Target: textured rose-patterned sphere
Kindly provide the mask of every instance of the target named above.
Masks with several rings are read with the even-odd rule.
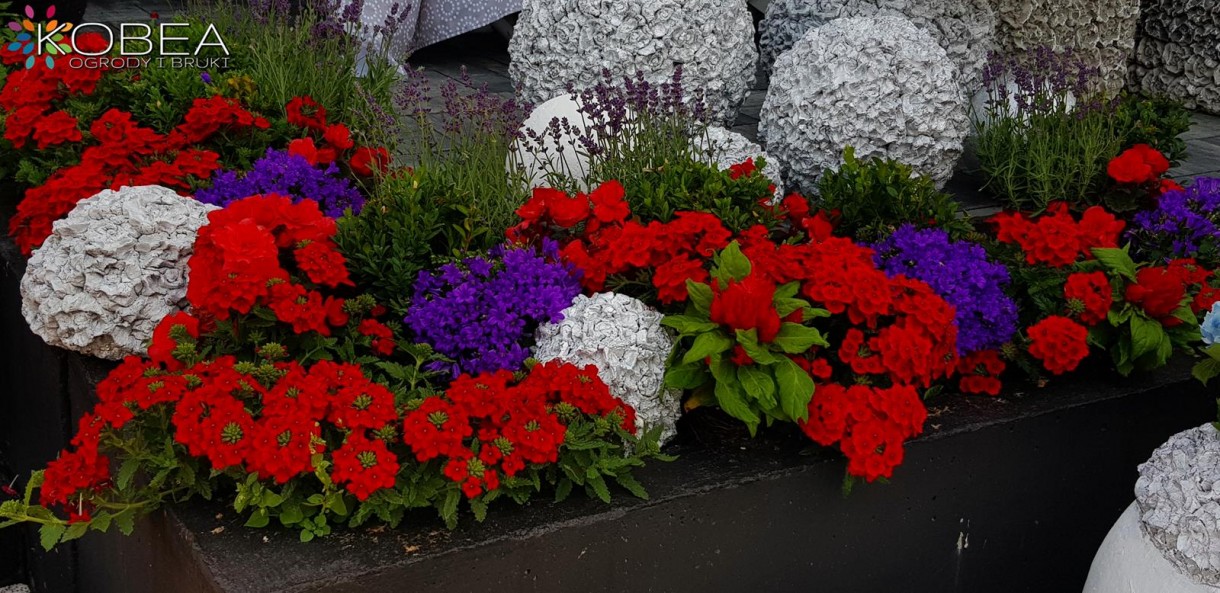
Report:
[[[660,83],[672,78],[675,64],[683,64],[683,83],[689,93],[700,90],[713,118],[730,122],[754,81],[757,59],[752,18],[744,0],[525,0],[509,47],[511,56],[510,74],[525,101],[540,102],[564,93],[568,84],[587,89],[600,81],[603,70],[609,70],[616,79],[642,72],[651,82]]]
[[[146,344],[161,319],[184,308],[189,259],[198,229],[207,223],[207,212],[217,209],[159,186],[138,186],[104,191],[78,203],[67,217],[55,223],[53,234],[32,254],[21,283],[22,312],[32,331],[49,344],[111,360],[146,352]]]
[[[996,38],[997,50],[1007,54],[1016,54],[1046,46],[1056,50],[1071,49],[1088,64],[1100,68],[1107,91],[1114,95],[1123,89],[1136,37],[1136,29],[1141,9],[1141,0],[992,0],[997,19]],[[1205,4],[1214,4],[1216,0],[1185,0]],[[1184,0],[1162,0],[1167,4],[1179,4]]]
[[[760,55],[765,69],[769,72],[778,56],[789,49],[810,30],[841,17],[903,16],[933,36],[958,68],[964,92],[971,93],[980,87],[982,70],[994,43],[996,19],[989,0],[772,0],[768,6],[765,19],[760,23]]]
[[[965,109],[966,100],[957,82],[957,70],[938,43],[927,33],[901,17],[840,18],[810,31],[777,60],[760,118],[760,134],[765,140],[768,152],[785,163],[788,183],[796,190],[812,193],[822,172],[840,166],[844,148],[851,145],[862,160],[874,156],[899,160],[942,184],[951,176],[970,128]]]
[[[1138,33],[1130,79],[1133,86],[1148,94],[1168,96],[1181,101],[1190,109],[1220,114],[1220,3],[1215,0],[1151,0],[1143,3],[1140,10]]]
[[[600,293],[591,297],[579,296],[563,313],[563,319],[560,323],[545,324],[538,329],[534,357],[543,362],[559,360],[578,365],[594,365],[614,396],[620,398],[635,409],[640,427],[644,430],[662,426],[661,443],[666,442],[676,434],[675,424],[680,414],[680,392],[664,387],[665,364],[673,345],[673,339],[661,324],[664,315],[650,308],[642,302],[626,295],[611,293]]]
[[[1220,586],[1220,487],[1220,436],[1210,423],[1175,435],[1157,449],[1146,463],[1139,467],[1139,477],[1135,486],[1135,495],[1142,531],[1171,563],[1197,583],[1213,587]]]

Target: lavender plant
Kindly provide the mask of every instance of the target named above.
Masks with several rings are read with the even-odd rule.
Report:
[[[992,53],[983,73],[986,101],[980,113],[974,113],[977,140],[976,151],[987,189],[1017,208],[1042,210],[1050,201],[1065,200],[1076,207],[1097,202],[1091,192],[1103,178],[1106,162],[1119,152],[1122,134],[1113,121],[1118,101],[1104,98],[1099,69],[1087,65],[1069,51],[1058,52],[1042,47],[1023,54],[1008,56]]]
[[[456,232],[463,236],[451,237],[451,245],[480,250],[499,243],[505,230],[516,223],[515,210],[526,200],[527,194],[521,180],[505,177],[505,165],[509,152],[530,107],[510,98],[501,97],[474,83],[463,68],[459,81],[448,81],[437,89],[422,71],[410,70],[395,96],[395,106],[400,116],[396,124],[387,128],[399,136],[404,159],[415,166],[416,175],[426,177],[438,191],[437,200],[464,210],[466,220]]]
[[[1158,199],[1156,208],[1139,212],[1134,217],[1127,235],[1137,253],[1152,261],[1166,261],[1177,258],[1195,258],[1203,266],[1210,269],[1220,266],[1220,178],[1198,177],[1185,189],[1166,191]]]
[[[966,241],[951,241],[947,232],[937,228],[919,229],[907,223],[898,229],[889,237],[874,246],[876,263],[890,276],[902,275],[924,281],[938,294],[955,307],[958,330],[957,347],[960,355],[998,348],[1009,341],[1017,329],[1017,305],[1004,291],[1010,280],[1008,270],[1001,264],[989,261],[982,246]]]
[[[359,213],[366,200],[347,178],[343,177],[335,164],[331,163],[323,169],[313,166],[303,157],[280,150],[268,149],[264,157],[255,162],[249,172],[225,171],[216,175],[211,187],[196,192],[196,200],[222,207],[233,201],[254,195],[274,193],[290,197],[296,202],[305,199],[314,199],[327,216],[339,219],[348,208],[354,213]]]
[[[574,266],[559,259],[558,244],[545,240],[540,249],[499,246],[491,250],[487,256],[468,258],[457,264],[447,264],[433,271],[421,272],[416,282],[413,299],[404,321],[416,340],[428,344],[453,362],[432,362],[429,370],[447,370],[453,374],[491,372],[503,369],[518,371],[530,354],[527,340],[539,323],[561,321],[563,311],[581,291],[578,272]]]

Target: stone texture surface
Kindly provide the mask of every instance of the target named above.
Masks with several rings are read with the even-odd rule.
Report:
[[[810,194],[823,170],[840,166],[843,148],[853,146],[861,159],[877,156],[903,161],[942,184],[949,179],[962,152],[962,143],[969,130],[964,96],[957,83],[957,69],[930,35],[902,17],[840,18],[810,31],[776,62],[769,90],[762,109],[759,130],[769,153],[784,161],[788,182],[794,188]]]
[[[778,56],[789,49],[810,30],[840,17],[904,16],[934,37],[958,68],[963,90],[970,94],[979,88],[983,67],[993,46],[996,23],[995,15],[988,0],[774,0],[769,4],[766,15],[760,25],[760,54],[764,69],[769,73]]]
[[[77,204],[66,218],[55,223],[52,236],[31,256],[21,283],[22,312],[32,331],[49,344],[115,361],[129,354],[142,354],[159,320],[184,306],[188,263],[198,228],[206,224],[208,211],[217,209],[159,186],[139,186],[104,191]]]
[[[1216,0],[1145,0],[1140,17],[1135,53],[1130,73],[1130,85],[1145,92],[1168,95],[1185,102],[1189,108],[1220,114],[1220,3]]]
[[[1220,586],[1220,435],[1210,423],[1175,435],[1153,453],[1149,460],[1138,468],[1140,475],[1135,487],[1136,502],[1139,507],[1142,529],[1170,562],[1197,583]]]
[[[640,426],[646,429],[662,426],[661,442],[665,443],[677,433],[675,425],[680,413],[680,392],[663,388],[665,364],[673,345],[672,336],[659,324],[664,316],[638,300],[623,294],[600,293],[590,297],[581,295],[563,313],[564,320],[556,324],[544,324],[537,332],[535,358],[544,362],[557,359],[579,365],[596,365],[602,380],[609,386],[611,393],[635,408]]]
[[[991,0],[998,18],[996,39],[997,47],[1001,52],[1014,53],[1033,49],[1045,45],[1057,50],[1072,49],[1089,64],[1100,67],[1108,92],[1117,93],[1125,84],[1129,59],[1134,51],[1136,28],[1140,11],[1140,0]],[[1205,3],[1215,0],[1193,0]],[[1181,0],[1164,0],[1173,3]]]
[[[541,102],[563,93],[568,82],[585,88],[598,82],[604,69],[619,77],[641,73],[654,82],[663,82],[672,76],[675,62],[683,64],[685,88],[704,91],[709,110],[716,120],[731,121],[753,82],[757,61],[753,21],[744,0],[525,0],[509,48],[511,56],[510,75],[526,101]]]
[[[776,185],[776,198],[782,198],[784,194],[784,185],[782,171],[783,167],[782,163],[765,152],[762,147],[739,133],[717,126],[709,126],[704,134],[696,135],[691,142],[696,149],[723,170],[752,158],[756,161],[761,157],[765,160],[766,165],[763,171]]]

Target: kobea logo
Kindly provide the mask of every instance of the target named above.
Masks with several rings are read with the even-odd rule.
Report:
[[[45,67],[54,68],[54,55],[66,55],[72,52],[72,45],[64,42],[65,34],[72,29],[73,25],[67,22],[61,23],[53,19],[55,12],[55,5],[48,6],[45,15],[47,22],[34,22],[35,12],[31,6],[27,5],[24,12],[27,18],[9,23],[8,28],[18,33],[16,40],[8,44],[8,51],[18,51],[28,56],[25,61],[26,69],[32,68],[40,56],[44,58]]]
[[[190,29],[189,23],[156,22],[158,36],[153,37],[154,27],[143,23],[123,23],[118,25],[117,32],[109,25],[91,22],[78,24],[54,21],[55,7],[51,6],[46,10],[45,21],[34,22],[35,12],[31,6],[25,6],[26,19],[10,22],[8,28],[18,33],[15,40],[7,44],[7,50],[27,55],[25,66],[32,69],[40,57],[47,68],[53,68],[55,64],[54,56],[74,55],[67,60],[69,68],[108,68],[117,69],[145,67],[155,62],[158,67],[213,69],[228,67],[229,50],[214,25],[209,24],[197,41],[188,36],[175,36],[175,30]],[[85,49],[78,45],[77,36],[85,29],[95,30],[105,41],[105,47]],[[210,57],[200,56],[206,48],[212,48]],[[110,53],[117,47],[117,55]]]

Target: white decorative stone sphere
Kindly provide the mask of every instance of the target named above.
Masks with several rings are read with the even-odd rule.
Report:
[[[531,188],[552,185],[547,173],[558,174],[573,182],[583,190],[587,190],[590,160],[585,149],[579,142],[579,138],[587,127],[581,108],[580,101],[569,94],[563,94],[537,105],[522,124],[519,138],[507,158],[506,167],[510,175],[518,172]]]
[[[769,5],[764,19],[760,24],[760,50],[762,63],[768,72],[780,54],[789,49],[810,30],[838,18],[849,17],[902,16],[933,36],[958,68],[964,93],[972,93],[979,88],[983,68],[994,43],[996,17],[988,0],[774,0]]]
[[[951,177],[970,127],[965,106],[967,100],[957,83],[957,70],[932,36],[902,17],[840,18],[810,31],[777,60],[760,116],[760,134],[764,139],[769,153],[784,161],[789,185],[810,194],[823,171],[840,166],[844,148],[851,145],[859,158],[882,157],[904,162],[942,185]]]
[[[673,339],[661,323],[664,316],[637,299],[618,293],[600,293],[591,297],[579,295],[570,307],[564,310],[562,322],[545,324],[538,329],[534,357],[543,362],[559,360],[578,365],[594,365],[612,393],[635,409],[640,430],[662,426],[661,443],[668,442],[676,433],[676,422],[680,414],[680,391],[664,388],[666,362],[673,345]]]
[[[1220,114],[1220,3],[1215,0],[1150,0],[1140,4],[1138,34],[1129,78],[1132,86],[1148,94],[1168,96],[1181,101],[1190,109]]]
[[[1155,450],[1149,460],[1139,467],[1139,477],[1135,486],[1135,500],[1111,530],[1094,559],[1083,593],[1202,593],[1220,591],[1220,435],[1210,423],[1175,435]]]
[[[699,154],[716,164],[717,167],[723,170],[752,158],[757,162],[760,157],[765,161],[766,165],[762,172],[776,185],[776,198],[782,198],[784,194],[784,185],[782,172],[783,166],[779,161],[766,153],[760,145],[751,141],[742,134],[715,125],[707,127],[704,133],[695,135],[692,139],[692,145]]]
[[[617,79],[641,72],[650,82],[659,83],[671,80],[675,64],[683,64],[683,83],[688,95],[701,90],[712,118],[731,122],[754,81],[758,54],[754,44],[754,25],[745,0],[525,0],[509,47],[511,58],[509,72],[524,101],[539,102],[563,93],[569,83],[582,90],[600,82],[606,69]]]
[[[140,186],[106,190],[78,203],[67,217],[55,223],[53,233],[31,256],[21,283],[22,313],[33,332],[49,344],[113,361],[131,354],[143,354],[157,324],[166,316],[184,308],[188,272],[187,261],[192,252],[197,230],[207,223],[207,213],[217,208],[158,186]]]

